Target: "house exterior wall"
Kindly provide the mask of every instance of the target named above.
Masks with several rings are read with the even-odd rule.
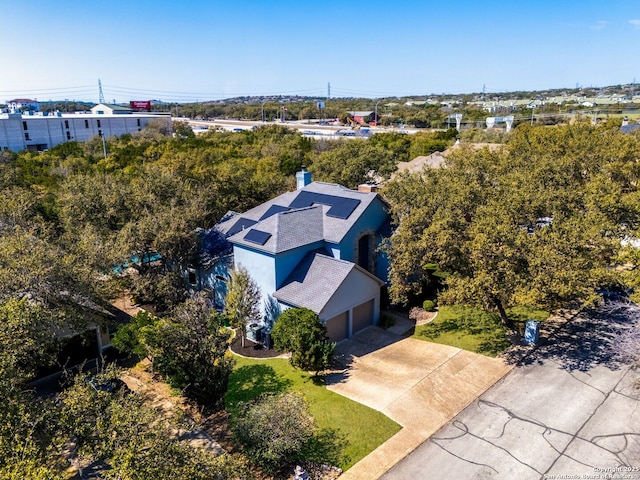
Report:
[[[196,284],[189,285],[196,290],[210,289],[213,293],[215,306],[218,308],[223,308],[225,303],[224,301],[228,290],[228,282],[233,265],[233,255],[227,255],[219,257],[211,267],[207,269],[200,268],[196,269]],[[188,275],[188,271],[185,273]]]
[[[339,245],[340,253],[340,257],[337,258],[357,263],[358,247],[358,240],[362,235],[373,234],[377,244],[379,239],[375,233],[385,221],[388,215],[386,208],[381,199],[376,198],[369,206],[349,231]],[[376,266],[371,272],[387,283],[388,276],[386,268],[382,269],[377,269],[377,255],[376,258]]]
[[[334,258],[338,259],[342,259],[341,254],[340,245],[326,243],[325,247],[331,254]]]
[[[322,247],[323,242],[321,241],[281,253],[274,256],[256,250],[248,249],[244,246],[234,245],[234,262],[236,266],[244,266],[260,288],[262,297],[261,312],[267,321],[274,321],[284,308],[271,296],[282,284],[291,272],[299,263],[307,252]]]
[[[354,270],[349,274],[335,294],[319,314],[320,319],[325,322],[329,319],[360,305],[370,300],[374,300],[373,324],[377,324],[379,319],[380,291],[380,285],[376,280],[361,272]]]
[[[298,265],[307,252],[323,247],[324,242],[320,241],[311,244],[305,245],[301,247],[277,254],[275,257],[275,269],[276,273],[275,284],[276,288],[273,290],[265,293],[271,294],[276,290],[281,287],[283,283],[296,266]]]
[[[376,257],[375,269],[374,274],[388,285],[389,283],[389,272],[390,264],[389,259],[385,252],[380,250],[380,246],[382,242],[382,237],[378,235],[376,238]]]
[[[139,131],[143,128],[152,120],[162,120],[170,122],[170,117],[166,116],[128,114],[124,115],[94,115],[90,114],[36,115],[9,114],[0,116],[0,150],[5,149],[14,151],[47,149],[64,142],[71,141],[88,141],[101,132],[107,137],[116,136]]]
[[[234,245],[233,249],[234,253],[234,263],[236,268],[242,266],[247,269],[251,277],[259,286],[264,300],[276,290],[276,263],[275,258],[264,253],[256,250],[249,249],[243,246]],[[264,308],[263,301],[261,307]]]

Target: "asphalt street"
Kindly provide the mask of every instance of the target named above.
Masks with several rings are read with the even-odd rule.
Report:
[[[426,441],[380,478],[387,479],[518,479],[617,478],[640,479],[640,373],[629,359],[620,354],[620,346],[634,324],[627,308],[611,312],[584,312],[564,324],[519,362],[513,370]]]

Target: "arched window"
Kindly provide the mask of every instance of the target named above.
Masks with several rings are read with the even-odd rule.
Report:
[[[359,266],[372,273],[374,272],[375,264],[374,258],[375,248],[375,236],[371,233],[365,233],[358,239],[357,246],[357,254],[356,259]]]

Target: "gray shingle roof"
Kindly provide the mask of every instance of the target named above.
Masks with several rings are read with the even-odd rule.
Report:
[[[307,308],[319,314],[353,269],[357,268],[355,264],[318,253],[309,252],[296,267],[285,281],[282,287],[274,293],[273,297],[282,302],[292,305]]]
[[[229,242],[249,246],[272,253],[279,253],[305,245],[309,245],[323,240],[323,206],[314,206],[277,213],[256,224],[229,237]],[[246,238],[253,229],[270,235],[262,245],[257,244]]]
[[[376,193],[354,191],[336,184],[313,182],[302,189],[286,193],[232,218],[221,221],[218,228],[225,233],[231,233],[229,239],[232,243],[260,249],[272,253],[276,253],[317,241],[324,240],[330,243],[338,244],[344,237],[366,209],[377,197]],[[242,219],[242,223],[260,231],[271,233],[272,237],[263,245],[247,242],[244,238],[247,232],[239,231],[233,228]],[[348,205],[334,205],[336,199],[351,199],[346,201]],[[347,218],[335,217],[336,210],[341,214]],[[307,208],[294,208],[303,205]],[[294,209],[286,211],[293,205]]]

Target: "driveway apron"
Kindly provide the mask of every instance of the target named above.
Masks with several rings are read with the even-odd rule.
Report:
[[[354,337],[339,344],[335,352],[345,365],[344,371],[327,375],[327,388],[346,397],[380,411],[401,425],[403,429],[342,475],[345,480],[377,479],[390,468],[411,452],[508,372],[511,368],[503,360],[486,357],[456,348],[398,336],[376,327],[370,327]]]

